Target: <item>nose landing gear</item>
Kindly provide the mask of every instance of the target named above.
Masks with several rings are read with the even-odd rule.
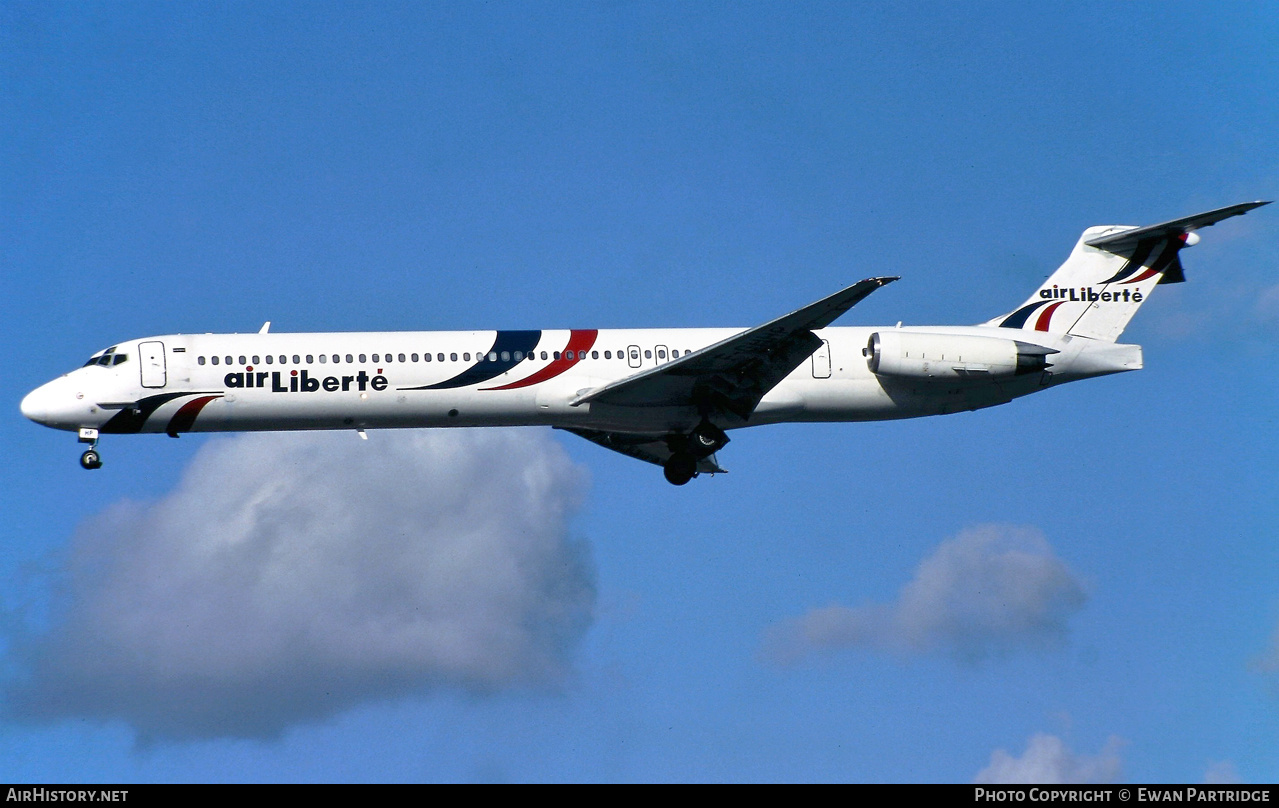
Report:
[[[79,431],[79,442],[90,444],[90,447],[81,455],[80,462],[82,468],[89,470],[101,468],[102,464],[100,454],[96,451],[96,447],[99,435],[99,430],[91,428],[81,428]]]

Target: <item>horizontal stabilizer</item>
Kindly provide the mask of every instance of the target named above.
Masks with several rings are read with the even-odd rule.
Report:
[[[1230,206],[1155,225],[1134,228],[1088,240],[1084,242],[1089,246],[1102,249],[1117,254],[1125,254],[1135,249],[1143,241],[1176,237],[1213,224],[1228,218],[1243,214],[1258,207],[1270,204],[1270,201],[1255,201]]]

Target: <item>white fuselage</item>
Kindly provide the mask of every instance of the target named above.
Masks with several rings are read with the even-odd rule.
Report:
[[[23,400],[22,411],[41,424],[71,430],[94,428],[106,433],[163,433],[272,430],[544,425],[656,435],[687,431],[702,417],[693,406],[634,406],[572,401],[583,393],[665,363],[740,333],[741,329],[662,329],[165,335],[121,343],[109,353],[124,360],[93,362],[43,386]],[[766,394],[748,418],[720,422],[725,429],[789,421],[865,421],[949,413],[995,405],[1060,382],[1140,368],[1140,347],[1069,336],[1035,334],[1036,344],[1051,351],[1049,371],[999,375],[960,356],[935,356],[905,375],[870,371],[865,350],[873,333],[915,336],[960,344],[1010,340],[1009,329],[977,326],[916,328],[831,327],[815,331],[823,345]]]

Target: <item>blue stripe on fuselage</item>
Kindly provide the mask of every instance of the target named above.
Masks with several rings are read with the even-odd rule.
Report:
[[[520,363],[538,344],[543,333],[539,329],[526,331],[499,331],[492,347],[473,365],[452,378],[430,385],[400,389],[406,390],[449,389],[469,386],[486,382],[506,372]],[[487,357],[496,354],[496,361],[489,361]],[[514,359],[516,352],[521,354],[521,359]],[[507,354],[507,359],[502,358],[503,352]]]

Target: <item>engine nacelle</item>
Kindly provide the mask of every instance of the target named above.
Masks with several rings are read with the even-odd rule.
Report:
[[[869,369],[878,376],[913,379],[974,380],[1006,378],[1042,371],[1051,366],[1046,359],[1057,350],[1015,340],[993,337],[887,330],[872,334],[864,352]]]

